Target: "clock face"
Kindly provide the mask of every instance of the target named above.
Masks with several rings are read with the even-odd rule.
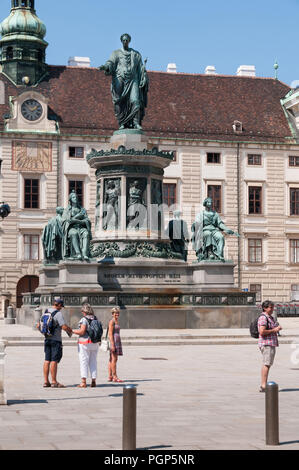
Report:
[[[29,121],[34,121],[38,120],[41,116],[43,112],[43,111],[42,107],[40,103],[34,99],[29,99],[25,101],[24,101],[21,107],[21,111],[24,118]]]

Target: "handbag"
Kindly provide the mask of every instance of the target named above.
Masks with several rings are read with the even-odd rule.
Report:
[[[107,326],[107,330],[105,339],[102,339],[101,344],[99,348],[104,352],[108,352],[110,349],[110,341],[108,337],[108,328]]]

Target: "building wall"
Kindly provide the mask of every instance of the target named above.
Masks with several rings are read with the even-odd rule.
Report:
[[[257,284],[261,284],[261,300],[270,298],[277,302],[285,302],[291,300],[291,286],[299,283],[299,264],[290,263],[290,239],[299,239],[299,216],[290,216],[289,187],[299,187],[299,176],[298,167],[289,167],[289,155],[299,155],[298,146],[252,145],[239,145],[239,152],[237,145],[209,145],[199,143],[197,147],[192,149],[178,148],[176,164],[171,164],[165,173],[165,182],[173,181],[175,166],[181,170],[178,176],[178,204],[183,212],[183,216],[190,228],[196,212],[201,209],[201,203],[207,195],[207,184],[219,184],[222,188],[222,219],[228,227],[237,231],[239,226],[241,237],[226,236],[225,257],[235,262],[235,283],[242,289],[249,289]],[[260,186],[262,190],[262,215],[248,215],[248,186]],[[262,261],[254,263],[248,261],[248,243],[253,237],[262,241]],[[206,152],[221,152],[221,165],[206,164]],[[248,166],[247,154],[261,154],[261,166]],[[195,256],[189,244],[189,259],[194,260]]]

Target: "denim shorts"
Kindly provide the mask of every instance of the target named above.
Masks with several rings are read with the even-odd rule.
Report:
[[[55,362],[59,363],[62,358],[63,353],[63,349],[62,342],[49,339],[45,339],[44,347],[45,357],[45,361],[54,362]]]

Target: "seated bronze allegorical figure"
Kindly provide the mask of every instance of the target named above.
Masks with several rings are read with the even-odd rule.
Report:
[[[88,261],[90,258],[90,241],[92,237],[91,230],[91,224],[86,211],[79,203],[77,194],[73,191],[69,196],[69,205],[64,211],[62,218],[62,226],[63,236],[62,253],[63,259],[71,259]]]
[[[208,260],[207,261],[213,260],[224,261],[224,251],[225,239],[223,233],[239,236],[239,234],[228,228],[226,226],[221,219],[218,213],[212,209],[213,203],[212,199],[209,197],[203,201],[204,210],[197,214],[195,221],[192,226],[193,235],[192,236],[193,249],[195,250],[198,261]]]
[[[44,259],[47,264],[57,264],[62,258],[62,241],[63,237],[62,224],[62,216],[64,209],[63,207],[56,207],[56,216],[50,219],[48,223],[44,228],[42,235],[42,241],[44,253]]]

